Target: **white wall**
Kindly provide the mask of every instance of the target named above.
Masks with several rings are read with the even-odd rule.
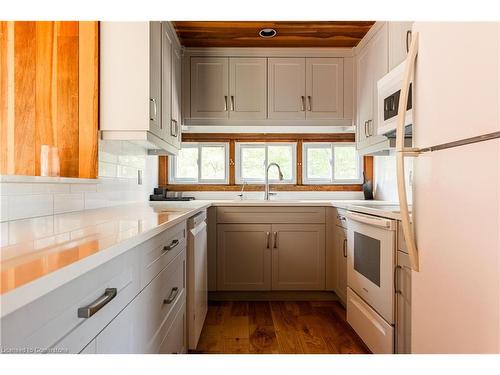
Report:
[[[157,185],[158,156],[147,156],[145,150],[130,142],[122,141],[101,141],[99,145],[99,163],[98,180],[86,179],[38,177],[24,176],[0,176],[0,221],[15,220],[109,206],[148,200],[153,188]],[[142,184],[138,184],[138,170],[142,172]]]
[[[375,199],[393,202],[398,202],[398,197],[396,175],[396,159],[394,155],[387,156],[374,156],[374,180]],[[406,187],[408,200],[411,204],[412,200],[412,196],[411,181],[413,173],[413,158],[405,158],[405,165]]]

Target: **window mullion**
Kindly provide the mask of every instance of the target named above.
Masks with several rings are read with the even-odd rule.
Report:
[[[335,148],[333,143],[330,145],[331,149],[332,156],[331,161],[331,182],[334,183],[335,181],[335,173],[334,169],[335,163]]]

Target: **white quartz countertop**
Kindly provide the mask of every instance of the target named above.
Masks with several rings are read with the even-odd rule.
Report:
[[[378,201],[346,200],[273,200],[269,201],[257,200],[216,200],[208,201],[196,200],[187,202],[146,202],[60,214],[7,222],[8,238],[8,245],[0,247],[1,283],[0,293],[1,303],[0,318],[93,269],[182,221],[211,206],[312,206],[335,207],[399,220],[399,214],[383,208],[389,207],[388,202]],[[379,204],[382,209],[376,209]]]

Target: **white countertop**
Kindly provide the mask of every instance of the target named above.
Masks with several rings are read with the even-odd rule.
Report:
[[[147,202],[54,215],[8,222],[9,238],[9,245],[0,247],[1,285],[1,306],[0,317],[9,313],[91,270],[186,219],[211,206],[312,206],[335,207],[399,220],[399,213],[387,210],[388,202],[378,201],[346,200],[239,200],[235,201],[219,200],[208,201],[196,200],[187,202]],[[387,209],[376,209],[379,205]]]

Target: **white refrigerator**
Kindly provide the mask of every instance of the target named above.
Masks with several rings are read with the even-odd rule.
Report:
[[[500,138],[500,23],[474,23],[416,22],[413,27],[415,61],[411,62],[411,50],[407,61],[408,77],[413,77],[414,97],[413,120],[413,149],[403,149],[406,162],[409,157],[414,157],[412,227],[405,232],[406,242],[414,242],[416,250],[412,274],[412,353],[500,353]],[[404,173],[398,167],[398,179]],[[406,203],[400,190],[401,204]]]

